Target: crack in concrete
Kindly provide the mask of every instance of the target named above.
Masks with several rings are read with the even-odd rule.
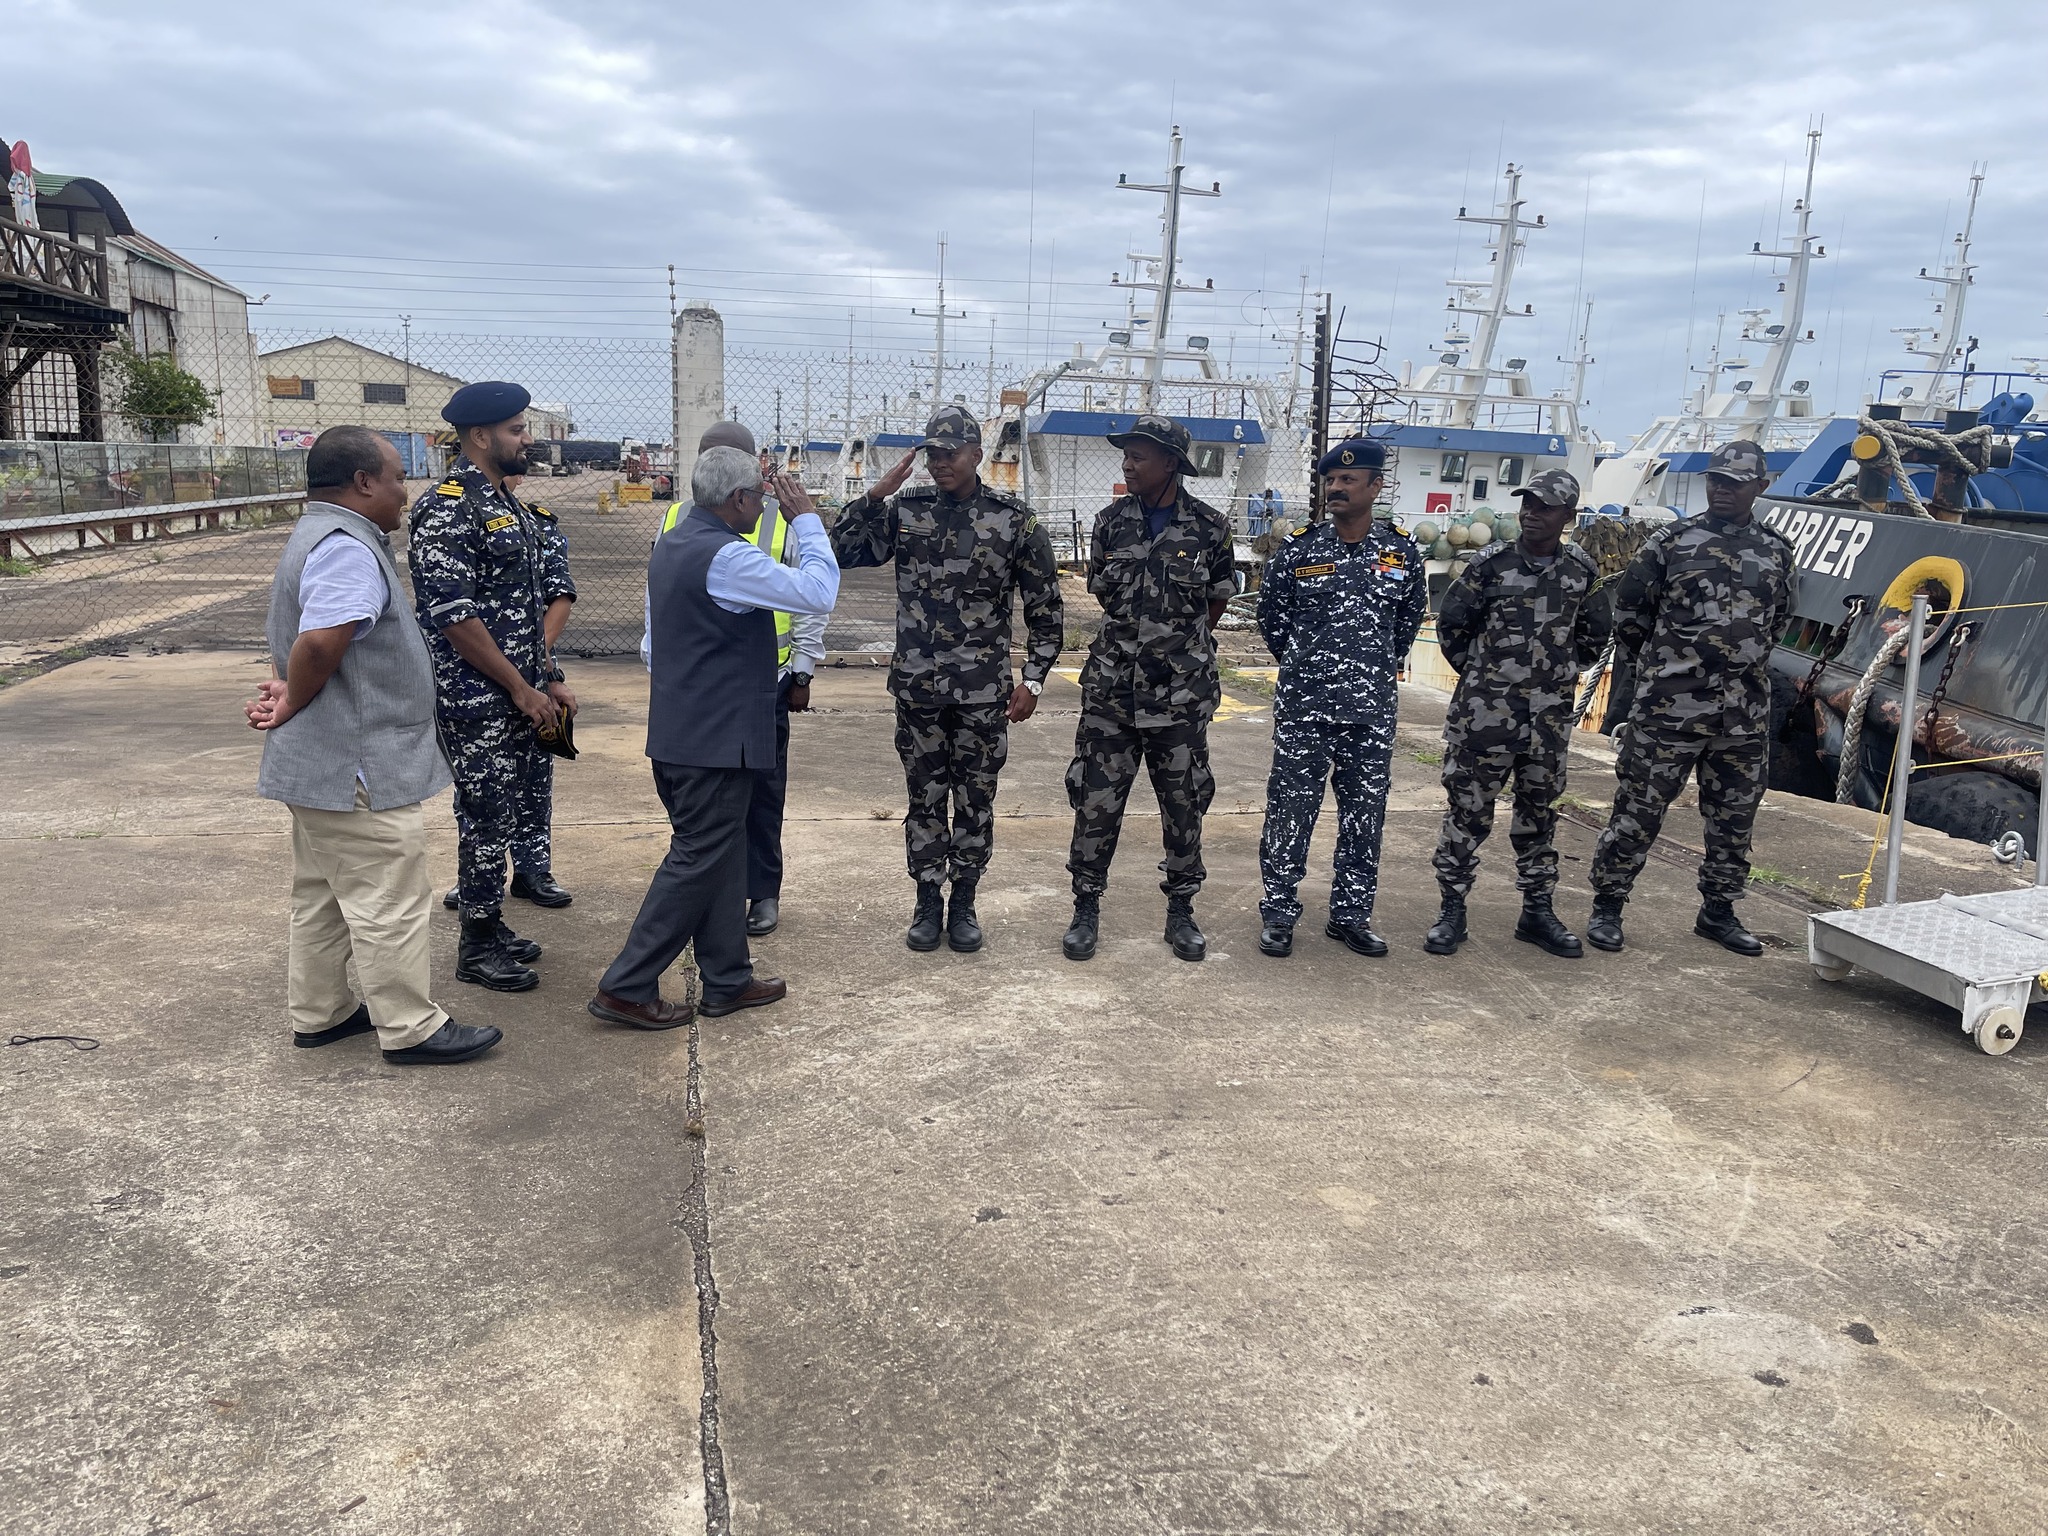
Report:
[[[718,1295],[713,1271],[707,1193],[707,1138],[700,1128],[685,1136],[690,1150],[691,1180],[683,1196],[680,1222],[692,1248],[694,1279],[698,1300],[698,1326],[702,1388],[699,1422],[707,1536],[730,1536],[731,1524],[728,1486],[720,1436],[719,1397],[715,1325]],[[700,1019],[694,1015],[688,1027],[688,1064],[685,1099],[685,1127],[703,1126]]]

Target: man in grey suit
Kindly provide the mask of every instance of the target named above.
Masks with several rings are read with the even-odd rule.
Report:
[[[452,782],[435,733],[435,682],[429,653],[392,559],[388,538],[407,506],[401,461],[390,441],[364,428],[344,425],[322,433],[307,455],[308,502],[277,564],[266,629],[277,676],[244,708],[251,726],[265,734],[257,793],[286,804],[292,816],[293,886],[287,991],[295,1045],[316,1048],[375,1028],[387,1063],[444,1065],[478,1056],[501,1040],[497,1027],[459,1024],[429,998],[429,891],[422,802]],[[352,958],[365,997],[359,1004],[349,989],[345,968]]]
[[[764,489],[759,462],[735,448],[719,446],[700,453],[692,472],[690,510],[664,526],[651,554],[647,582],[650,701],[646,752],[672,828],[671,846],[652,882],[625,946],[604,975],[587,1011],[602,1019],[642,1029],[669,1029],[688,1021],[690,1010],[660,998],[659,978],[693,940],[703,992],[697,1012],[713,1017],[778,1001],[787,993],[782,980],[755,978],[746,940],[746,824],[756,774],[775,767],[777,675],[775,613],[829,614],[838,594],[839,572],[826,532],[803,488],[788,476],[776,475],[773,486],[797,546],[796,567],[779,562],[749,539],[763,511]]]

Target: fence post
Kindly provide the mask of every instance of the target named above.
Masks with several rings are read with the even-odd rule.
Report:
[[[1896,904],[1905,820],[1905,806],[1912,767],[1912,750],[1922,650],[1929,607],[1928,595],[1923,591],[1914,592],[1910,614],[1900,721],[1894,755],[1883,905]]]
[[[2043,863],[2041,843],[2043,829],[2048,826],[2048,705],[2044,705],[2042,767],[2040,774],[2037,807],[2037,824],[2033,851],[2036,863],[2035,882],[2037,887],[2048,886],[2048,864]]]

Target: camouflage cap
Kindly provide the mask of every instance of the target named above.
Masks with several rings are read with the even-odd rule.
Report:
[[[1574,476],[1560,467],[1539,472],[1524,486],[1512,493],[1517,497],[1532,498],[1545,506],[1578,508],[1582,489]]]
[[[1166,416],[1148,413],[1139,415],[1128,431],[1108,434],[1107,440],[1114,446],[1123,447],[1133,441],[1148,441],[1166,448],[1176,456],[1185,468],[1192,470],[1191,437],[1187,427]]]
[[[975,417],[960,405],[946,405],[936,411],[927,422],[920,448],[949,452],[971,445],[978,446],[982,443],[981,428]]]
[[[1739,484],[1744,484],[1768,479],[1770,472],[1764,450],[1755,441],[1739,439],[1724,443],[1714,450],[1705,471],[1707,475],[1718,476]]]

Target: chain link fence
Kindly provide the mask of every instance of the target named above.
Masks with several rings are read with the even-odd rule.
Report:
[[[439,410],[465,381],[515,379],[532,392],[533,467],[518,491],[554,511],[567,534],[580,597],[563,648],[582,655],[637,650],[646,553],[669,501],[686,497],[689,450],[675,452],[678,356],[668,337],[496,336],[411,331],[257,335],[245,385],[225,369],[204,419],[158,429],[159,442],[0,442],[0,664],[131,643],[167,648],[261,647],[271,573],[303,499],[305,449],[326,426],[355,423],[385,433],[399,449],[416,495],[446,471],[453,450]],[[952,361],[940,374],[930,355],[724,348],[718,399],[827,510],[845,503],[911,451],[936,402],[961,402],[987,423],[989,483],[1030,497],[1064,562],[1083,560],[1094,513],[1118,492],[1119,454],[1102,438],[1105,414],[1136,411],[1141,384],[1036,384],[1026,423],[1024,365],[997,357]],[[1305,434],[1271,427],[1275,412],[1235,385],[1163,387],[1156,406],[1199,423],[1197,493],[1255,533],[1267,488],[1294,507],[1306,501]],[[850,572],[827,642],[838,650],[888,650],[893,636],[893,572]]]

